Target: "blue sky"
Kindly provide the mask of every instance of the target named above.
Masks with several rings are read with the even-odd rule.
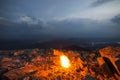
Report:
[[[118,38],[120,34],[119,30],[120,30],[119,24],[120,20],[120,0],[0,0],[0,34],[1,38],[25,38],[26,36],[33,37],[36,35],[40,36],[41,38],[44,37],[52,36],[53,37],[102,37],[116,37]]]

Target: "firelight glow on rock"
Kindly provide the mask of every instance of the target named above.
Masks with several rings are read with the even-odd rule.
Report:
[[[61,57],[60,55],[61,66],[65,68],[69,68],[70,66],[70,61],[67,56],[63,55]]]

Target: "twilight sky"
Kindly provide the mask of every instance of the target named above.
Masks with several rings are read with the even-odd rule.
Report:
[[[120,0],[0,0],[0,39],[19,39],[34,38],[38,38],[38,37],[42,39],[45,38],[52,38],[79,37],[98,37],[102,38],[106,37],[115,38],[119,38],[120,32]]]

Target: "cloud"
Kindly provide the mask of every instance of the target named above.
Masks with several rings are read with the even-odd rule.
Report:
[[[120,37],[120,14],[119,14],[115,16],[111,19],[111,21],[113,24],[113,29],[114,29],[117,36]]]
[[[14,38],[12,37],[26,36],[26,37],[29,36],[34,35],[38,35],[43,34],[41,32],[43,28],[43,22],[39,20],[37,23],[34,23],[30,22],[29,24],[29,21],[25,22],[27,21],[22,22],[18,22],[12,21],[8,19],[1,17],[0,20],[0,33],[1,39],[3,37],[7,37],[5,38],[9,37]]]
[[[120,24],[120,14],[118,15],[117,15],[111,19],[111,21],[117,24]]]
[[[57,21],[49,22],[47,27],[46,30],[47,33],[55,36],[66,37],[114,37],[116,36],[116,32],[115,34],[113,27],[113,24],[110,23],[106,21],[102,22],[103,21],[99,21],[87,19],[65,19],[67,20]]]
[[[34,38],[32,39],[38,38],[43,39],[43,37],[49,39],[47,38],[51,39],[53,38],[54,40],[54,38],[50,36],[52,36],[60,38],[73,37],[103,37],[101,38],[106,37],[115,37],[119,35],[120,35],[120,32],[116,32],[117,28],[114,28],[114,26],[116,26],[113,22],[103,21],[99,21],[88,19],[80,19],[76,18],[72,19],[68,19],[51,21],[47,21],[45,26],[44,23],[44,22],[39,19],[33,18],[35,19],[28,17],[30,18],[26,17],[26,19],[25,16],[23,20],[22,18],[22,22],[21,20],[20,22],[21,18],[17,20],[20,20],[16,22],[15,22],[8,19],[2,18],[0,18],[0,36],[1,36],[0,38],[15,38],[13,37],[18,38],[24,38],[22,39],[30,38]],[[36,22],[35,24],[31,22]]]
[[[20,20],[22,22],[33,23],[33,19],[31,17],[25,16],[23,17],[21,17]]]
[[[96,7],[106,3],[111,1],[115,1],[113,0],[95,0],[97,1],[93,2],[91,6],[94,7]]]
[[[30,24],[42,24],[42,21],[39,19],[33,17],[27,16],[22,16],[21,18],[20,16],[19,22]]]
[[[117,26],[115,27],[119,27],[120,30],[119,24],[120,26],[120,14],[119,14],[115,16],[111,19],[111,23],[112,22]]]

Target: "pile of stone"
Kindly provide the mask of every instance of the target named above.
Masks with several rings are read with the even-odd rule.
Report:
[[[82,55],[81,56],[81,52],[73,51],[55,50],[45,50],[35,49],[14,51],[12,55],[13,56],[4,56],[4,57],[0,59],[0,80],[83,80],[81,79],[90,80],[115,80],[120,79],[119,74],[120,74],[119,69],[120,52],[120,48],[107,47],[100,50],[99,51],[101,56],[98,57],[97,58],[95,53],[89,52],[82,53]],[[64,55],[68,57],[70,61],[71,66],[69,68],[65,68],[61,66],[60,60],[60,56],[63,55]],[[109,62],[110,60],[111,62],[111,63]],[[112,68],[111,66],[112,63]]]

